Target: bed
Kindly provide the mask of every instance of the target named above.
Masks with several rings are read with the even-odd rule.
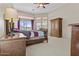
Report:
[[[27,46],[35,44],[40,43],[45,41],[48,42],[47,34],[47,30],[38,30],[40,31],[34,30],[29,31],[21,30],[13,29],[12,32],[16,32],[21,34],[19,35],[22,36],[26,37],[26,44]]]
[[[48,41],[47,37],[47,33],[44,31],[31,31],[32,37],[31,35],[30,39],[28,39],[26,43],[28,43],[25,45],[29,46],[27,45],[31,45],[39,43],[46,41]]]

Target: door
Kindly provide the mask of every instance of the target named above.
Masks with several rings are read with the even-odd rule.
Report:
[[[74,56],[79,56],[79,27],[74,27],[73,25],[72,30],[72,34],[71,47],[71,55]]]

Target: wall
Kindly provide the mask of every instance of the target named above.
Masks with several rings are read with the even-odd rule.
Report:
[[[3,29],[5,29],[4,26],[4,21],[3,16],[4,14],[0,8],[0,37],[5,34],[5,30]]]
[[[5,33],[5,27],[4,18],[4,14],[5,8],[10,7],[12,7],[12,4],[8,3],[9,4],[5,3],[0,3],[0,37],[4,35]]]
[[[23,16],[30,17],[34,17],[34,15],[30,13],[21,11],[20,10],[16,10],[18,11],[18,16]]]
[[[49,27],[48,31],[50,35],[51,25],[50,27],[51,23],[50,25],[50,20],[56,18],[60,17],[63,18],[63,24],[62,28],[63,32],[62,35],[63,33],[63,38],[67,39],[71,39],[71,26],[68,25],[74,23],[79,23],[79,4],[67,4],[61,7],[56,9],[50,13],[49,13],[48,17],[49,19],[48,23],[49,21],[49,26],[47,27]]]

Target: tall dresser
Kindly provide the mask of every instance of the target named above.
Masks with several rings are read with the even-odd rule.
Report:
[[[79,56],[79,24],[71,24],[72,28],[72,33],[71,46],[71,56]]]
[[[62,37],[62,18],[55,18],[57,19],[52,19],[51,22],[51,36],[56,37]]]

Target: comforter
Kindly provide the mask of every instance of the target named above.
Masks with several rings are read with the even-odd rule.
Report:
[[[30,31],[20,30],[14,30],[12,31],[22,33],[26,36],[28,37],[26,38],[37,37],[45,37],[45,32],[43,31],[33,31],[35,30]]]

